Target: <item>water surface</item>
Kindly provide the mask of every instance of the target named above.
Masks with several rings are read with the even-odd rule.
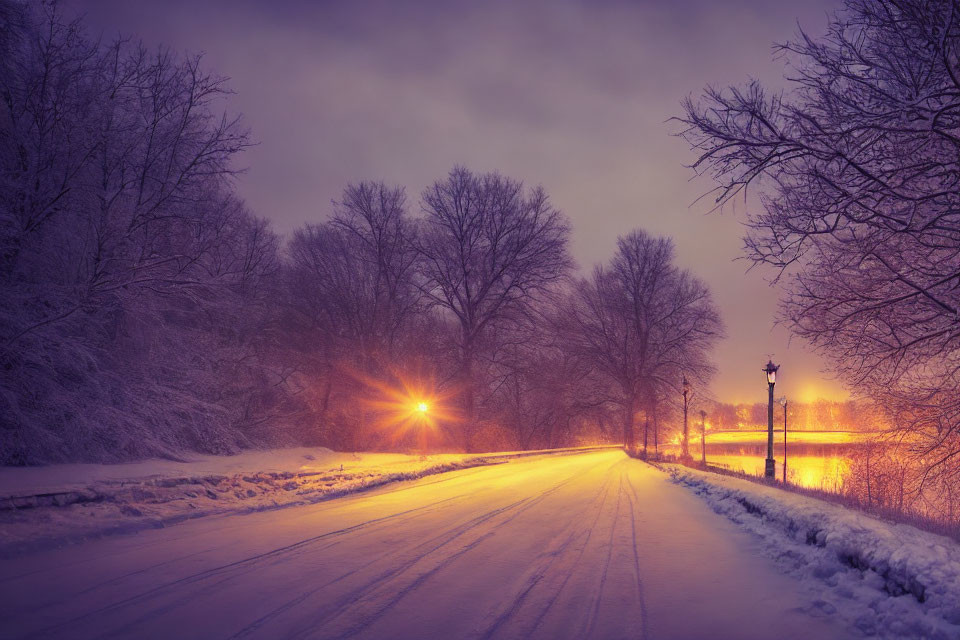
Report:
[[[787,482],[805,487],[839,492],[852,470],[852,464],[870,438],[870,434],[842,431],[796,431],[788,434],[786,444]],[[753,475],[762,476],[765,470],[766,448],[766,431],[711,432],[706,435],[706,458],[707,464]],[[777,479],[783,479],[784,455],[784,436],[782,430],[774,432],[774,455]],[[699,434],[691,434],[690,453],[696,460],[701,458],[701,440]],[[679,440],[666,445],[665,453],[680,454]]]

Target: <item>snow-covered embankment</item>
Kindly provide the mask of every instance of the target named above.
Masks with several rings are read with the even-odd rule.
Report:
[[[763,551],[791,574],[805,581],[811,591],[818,592],[817,607],[823,615],[840,615],[868,637],[960,639],[960,545],[950,539],[901,524],[886,522],[845,507],[737,478],[704,472],[675,465],[662,465],[676,483],[692,490],[714,509],[755,534],[762,542]]]
[[[248,452],[232,456],[195,456],[186,461],[154,460],[122,464],[68,464],[24,468],[0,467],[0,556],[9,556],[106,535],[169,526],[188,519],[219,514],[238,513],[309,504],[382,485],[465,468],[500,463],[523,456],[577,452],[588,448],[484,454],[438,454],[426,456],[391,453],[360,453],[336,452],[319,446]]]

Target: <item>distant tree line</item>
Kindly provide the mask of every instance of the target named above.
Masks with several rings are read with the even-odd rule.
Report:
[[[568,250],[569,222],[542,191],[509,177],[457,167],[427,188],[412,206],[403,187],[374,182],[349,184],[331,208],[284,240],[248,209],[235,191],[236,158],[251,142],[242,121],[218,110],[229,93],[223,78],[204,70],[200,59],[147,48],[133,40],[93,41],[54,4],[0,2],[0,464],[74,460],[107,461],[300,443],[358,450],[425,446],[467,450],[539,447],[602,441],[634,443],[673,412],[681,375],[704,385],[713,371],[708,352],[723,329],[706,285],[675,264],[672,242],[637,230],[620,238],[614,258],[585,278],[577,278]],[[393,428],[390,407],[408,398],[430,398],[435,415],[428,433]]]
[[[822,399],[812,402],[793,401],[788,398],[787,409],[787,422],[789,430],[827,430],[880,431],[888,427],[881,412],[872,403],[860,400],[832,401]],[[718,430],[741,430],[766,429],[768,420],[768,406],[766,402],[733,404],[720,402],[714,402],[705,407],[710,428]],[[779,405],[775,407],[774,422],[775,428],[781,429],[783,425],[783,407]]]

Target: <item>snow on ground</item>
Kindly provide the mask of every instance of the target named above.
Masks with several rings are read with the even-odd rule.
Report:
[[[68,464],[39,467],[0,467],[0,557],[110,534],[167,526],[188,519],[222,513],[260,510],[311,503],[388,483],[468,467],[502,462],[508,459],[542,452],[508,452],[493,454],[440,454],[425,456],[390,453],[348,453],[305,447],[260,451],[250,451],[232,456],[195,456],[183,461],[156,459],[124,464]]]
[[[571,455],[527,457],[392,485],[320,503],[235,516],[201,518],[173,526],[0,560],[0,637],[78,640],[112,638],[199,640],[209,638],[326,640],[337,638],[409,640],[444,638],[559,640],[662,639],[767,640],[848,640],[859,635],[814,606],[803,585],[756,551],[755,539],[657,470],[616,450]]]
[[[949,539],[905,525],[886,522],[837,505],[741,479],[694,470],[675,465],[662,465],[676,483],[691,490],[705,500],[712,508],[750,531],[762,540],[764,553],[775,560],[786,572],[799,578],[822,594],[817,605],[828,614],[838,613],[866,635],[895,638],[960,639],[960,545]]]

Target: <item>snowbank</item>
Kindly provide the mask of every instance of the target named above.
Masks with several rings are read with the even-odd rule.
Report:
[[[662,465],[675,482],[691,490],[708,502],[714,510],[746,528],[761,539],[764,552],[775,560],[789,573],[805,581],[811,591],[817,592],[816,614],[840,616],[866,636],[905,638],[960,639],[960,545],[947,538],[919,530],[907,525],[885,522],[841,506],[737,478],[708,473],[673,465]]]
[[[153,459],[137,462],[113,464],[63,464],[29,467],[0,467],[0,491],[4,496],[19,493],[39,493],[74,488],[82,488],[95,483],[110,483],[158,478],[196,477],[210,475],[231,475],[254,472],[293,472],[304,473],[327,470],[342,464],[347,468],[378,466],[409,463],[411,456],[403,454],[377,453],[351,453],[337,452],[321,447],[298,447],[255,451],[246,451],[236,455],[221,456],[213,455],[187,455],[183,461]],[[447,457],[453,459],[464,456],[455,454]]]
[[[251,451],[232,456],[197,456],[185,461],[155,460],[121,464],[69,464],[38,467],[0,467],[0,556],[7,556],[105,535],[166,526],[188,519],[217,514],[255,511],[313,503],[389,483],[474,466],[501,463],[515,457],[589,450],[581,448],[533,452],[506,452],[491,454],[441,454],[426,456],[384,453],[344,453],[322,448],[303,448]]]

